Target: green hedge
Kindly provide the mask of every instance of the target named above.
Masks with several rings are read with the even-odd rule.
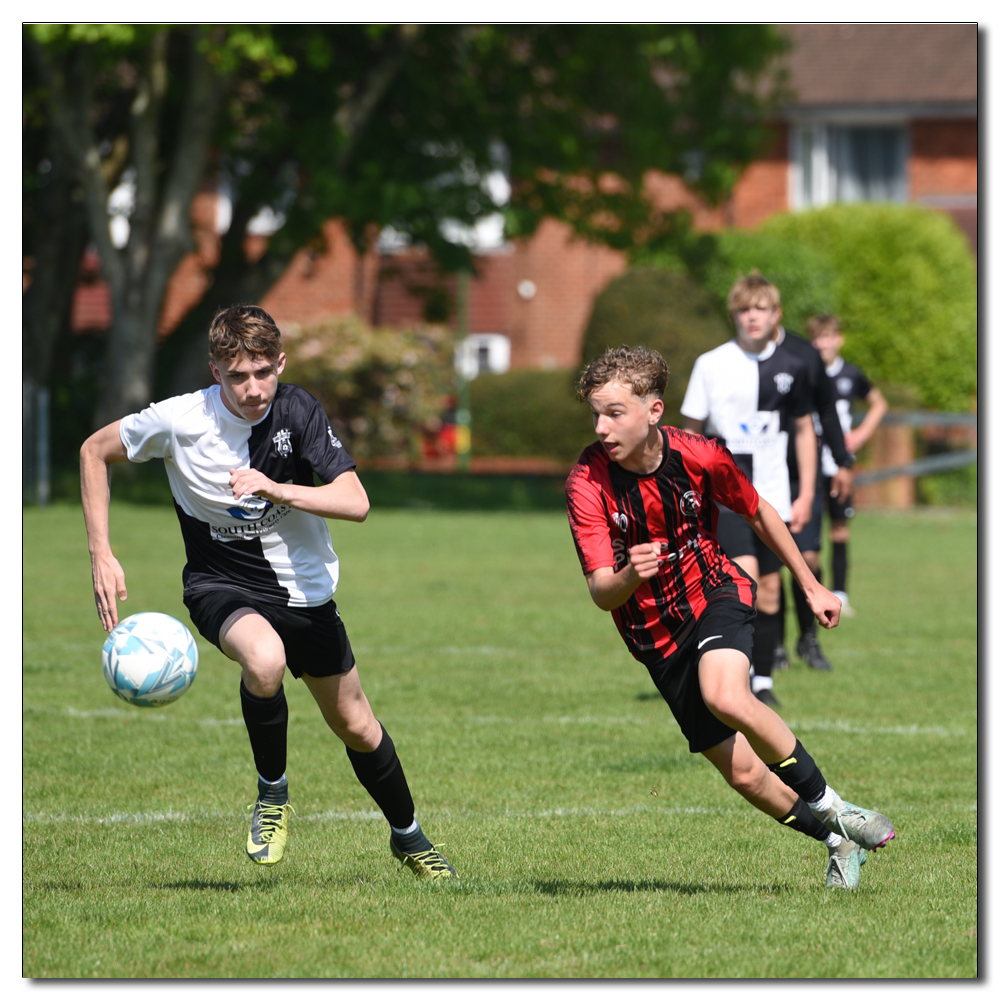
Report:
[[[482,374],[470,383],[470,405],[472,424],[472,450],[474,455],[542,457],[571,462],[575,461],[583,449],[595,440],[591,415],[587,406],[576,400],[573,388],[577,371],[554,371],[516,370],[499,375]]]
[[[709,246],[711,253],[694,272],[716,303],[721,312],[727,315],[726,302],[729,291],[738,278],[756,268],[778,287],[782,297],[783,325],[806,336],[806,322],[811,315],[839,311],[837,268],[832,258],[825,252],[781,235],[763,231],[727,230],[711,236]]]
[[[836,275],[831,301],[837,302],[847,340],[843,354],[874,380],[912,386],[923,407],[946,410],[968,410],[977,392],[977,264],[964,235],[946,213],[912,205],[854,204],[775,216],[763,223],[748,239],[760,239],[762,247],[776,239],[786,241],[794,253],[824,253],[833,263]]]
[[[667,423],[678,425],[682,422],[680,407],[695,360],[701,354],[723,343],[733,335],[729,322],[710,293],[704,289],[688,274],[649,265],[635,267],[609,284],[596,300],[583,340],[582,361],[588,362],[609,347],[644,345],[661,353],[670,367],[671,375],[664,398]]]

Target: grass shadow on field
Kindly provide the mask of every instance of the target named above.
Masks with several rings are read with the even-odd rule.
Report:
[[[668,892],[683,896],[694,896],[703,894],[726,895],[742,895],[762,893],[773,896],[790,893],[789,887],[780,885],[759,886],[694,883],[682,883],[657,880],[640,880],[618,879],[593,882],[555,879],[534,881],[535,892],[555,897],[566,896],[584,896],[610,892],[634,893],[639,892]]]

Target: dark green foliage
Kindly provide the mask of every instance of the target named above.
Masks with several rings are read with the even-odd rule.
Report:
[[[698,286],[694,279],[684,273],[648,266],[639,266],[611,282],[596,300],[590,320],[584,334],[581,362],[586,363],[609,347],[644,345],[661,353],[670,366],[671,376],[665,396],[665,423],[681,425],[680,407],[693,365],[699,355],[723,343],[732,336],[732,329],[710,294]]]
[[[756,231],[762,239],[782,238],[796,245],[796,252],[822,251],[833,261],[837,276],[835,294],[847,341],[843,355],[863,369],[870,378],[909,385],[915,389],[923,406],[948,410],[966,410],[977,392],[977,265],[964,236],[947,214],[913,205],[852,204],[772,217]]]
[[[575,398],[573,386],[576,372],[518,370],[499,375],[481,375],[470,384],[473,445],[473,455],[546,457],[573,463],[583,449],[595,440],[590,410]]]

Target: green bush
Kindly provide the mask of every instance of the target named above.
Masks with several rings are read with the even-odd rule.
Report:
[[[578,458],[582,450],[596,439],[589,408],[577,400],[574,393],[575,371],[514,370],[500,375],[482,374],[470,383],[470,404],[472,424],[472,451],[474,455],[543,457],[572,463]]]
[[[964,235],[947,214],[913,205],[853,204],[774,216],[747,237],[763,241],[781,239],[796,247],[796,253],[819,252],[832,259],[836,274],[834,293],[847,341],[843,354],[875,380],[912,385],[924,407],[947,410],[968,410],[977,391],[977,266]]]
[[[454,392],[453,335],[445,327],[429,326],[410,331],[382,330],[370,327],[355,316],[345,316],[304,328],[283,331],[288,363],[281,381],[296,383],[309,391],[324,405],[334,431],[355,458],[410,453],[416,429],[442,412],[447,394]]]
[[[680,407],[695,360],[700,355],[723,343],[733,335],[731,326],[710,294],[686,273],[643,264],[613,280],[597,298],[583,340],[582,359],[585,364],[609,347],[644,345],[662,354],[670,367],[671,375],[665,396],[665,422],[678,425],[682,422]]]
[[[768,232],[737,230],[726,230],[711,236],[711,253],[701,268],[696,268],[695,274],[717,302],[719,309],[726,315],[726,302],[729,291],[738,278],[756,268],[778,288],[781,294],[783,311],[783,323],[787,328],[806,335],[806,322],[810,316],[822,313],[838,312],[837,285],[837,270],[832,259],[824,252],[781,235]]]

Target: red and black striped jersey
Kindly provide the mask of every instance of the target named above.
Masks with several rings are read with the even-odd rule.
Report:
[[[643,583],[625,603],[611,613],[631,653],[642,662],[671,654],[712,600],[725,597],[753,606],[752,581],[735,567],[721,550],[716,535],[719,503],[742,515],[755,515],[759,500],[756,490],[725,447],[717,441],[671,427],[662,427],[665,455],[656,471],[643,475],[632,472],[611,460],[599,442],[586,448],[566,481],[567,513],[581,565],[585,575],[603,567],[624,568],[630,547],[644,543],[661,543],[664,555],[658,575]]]

